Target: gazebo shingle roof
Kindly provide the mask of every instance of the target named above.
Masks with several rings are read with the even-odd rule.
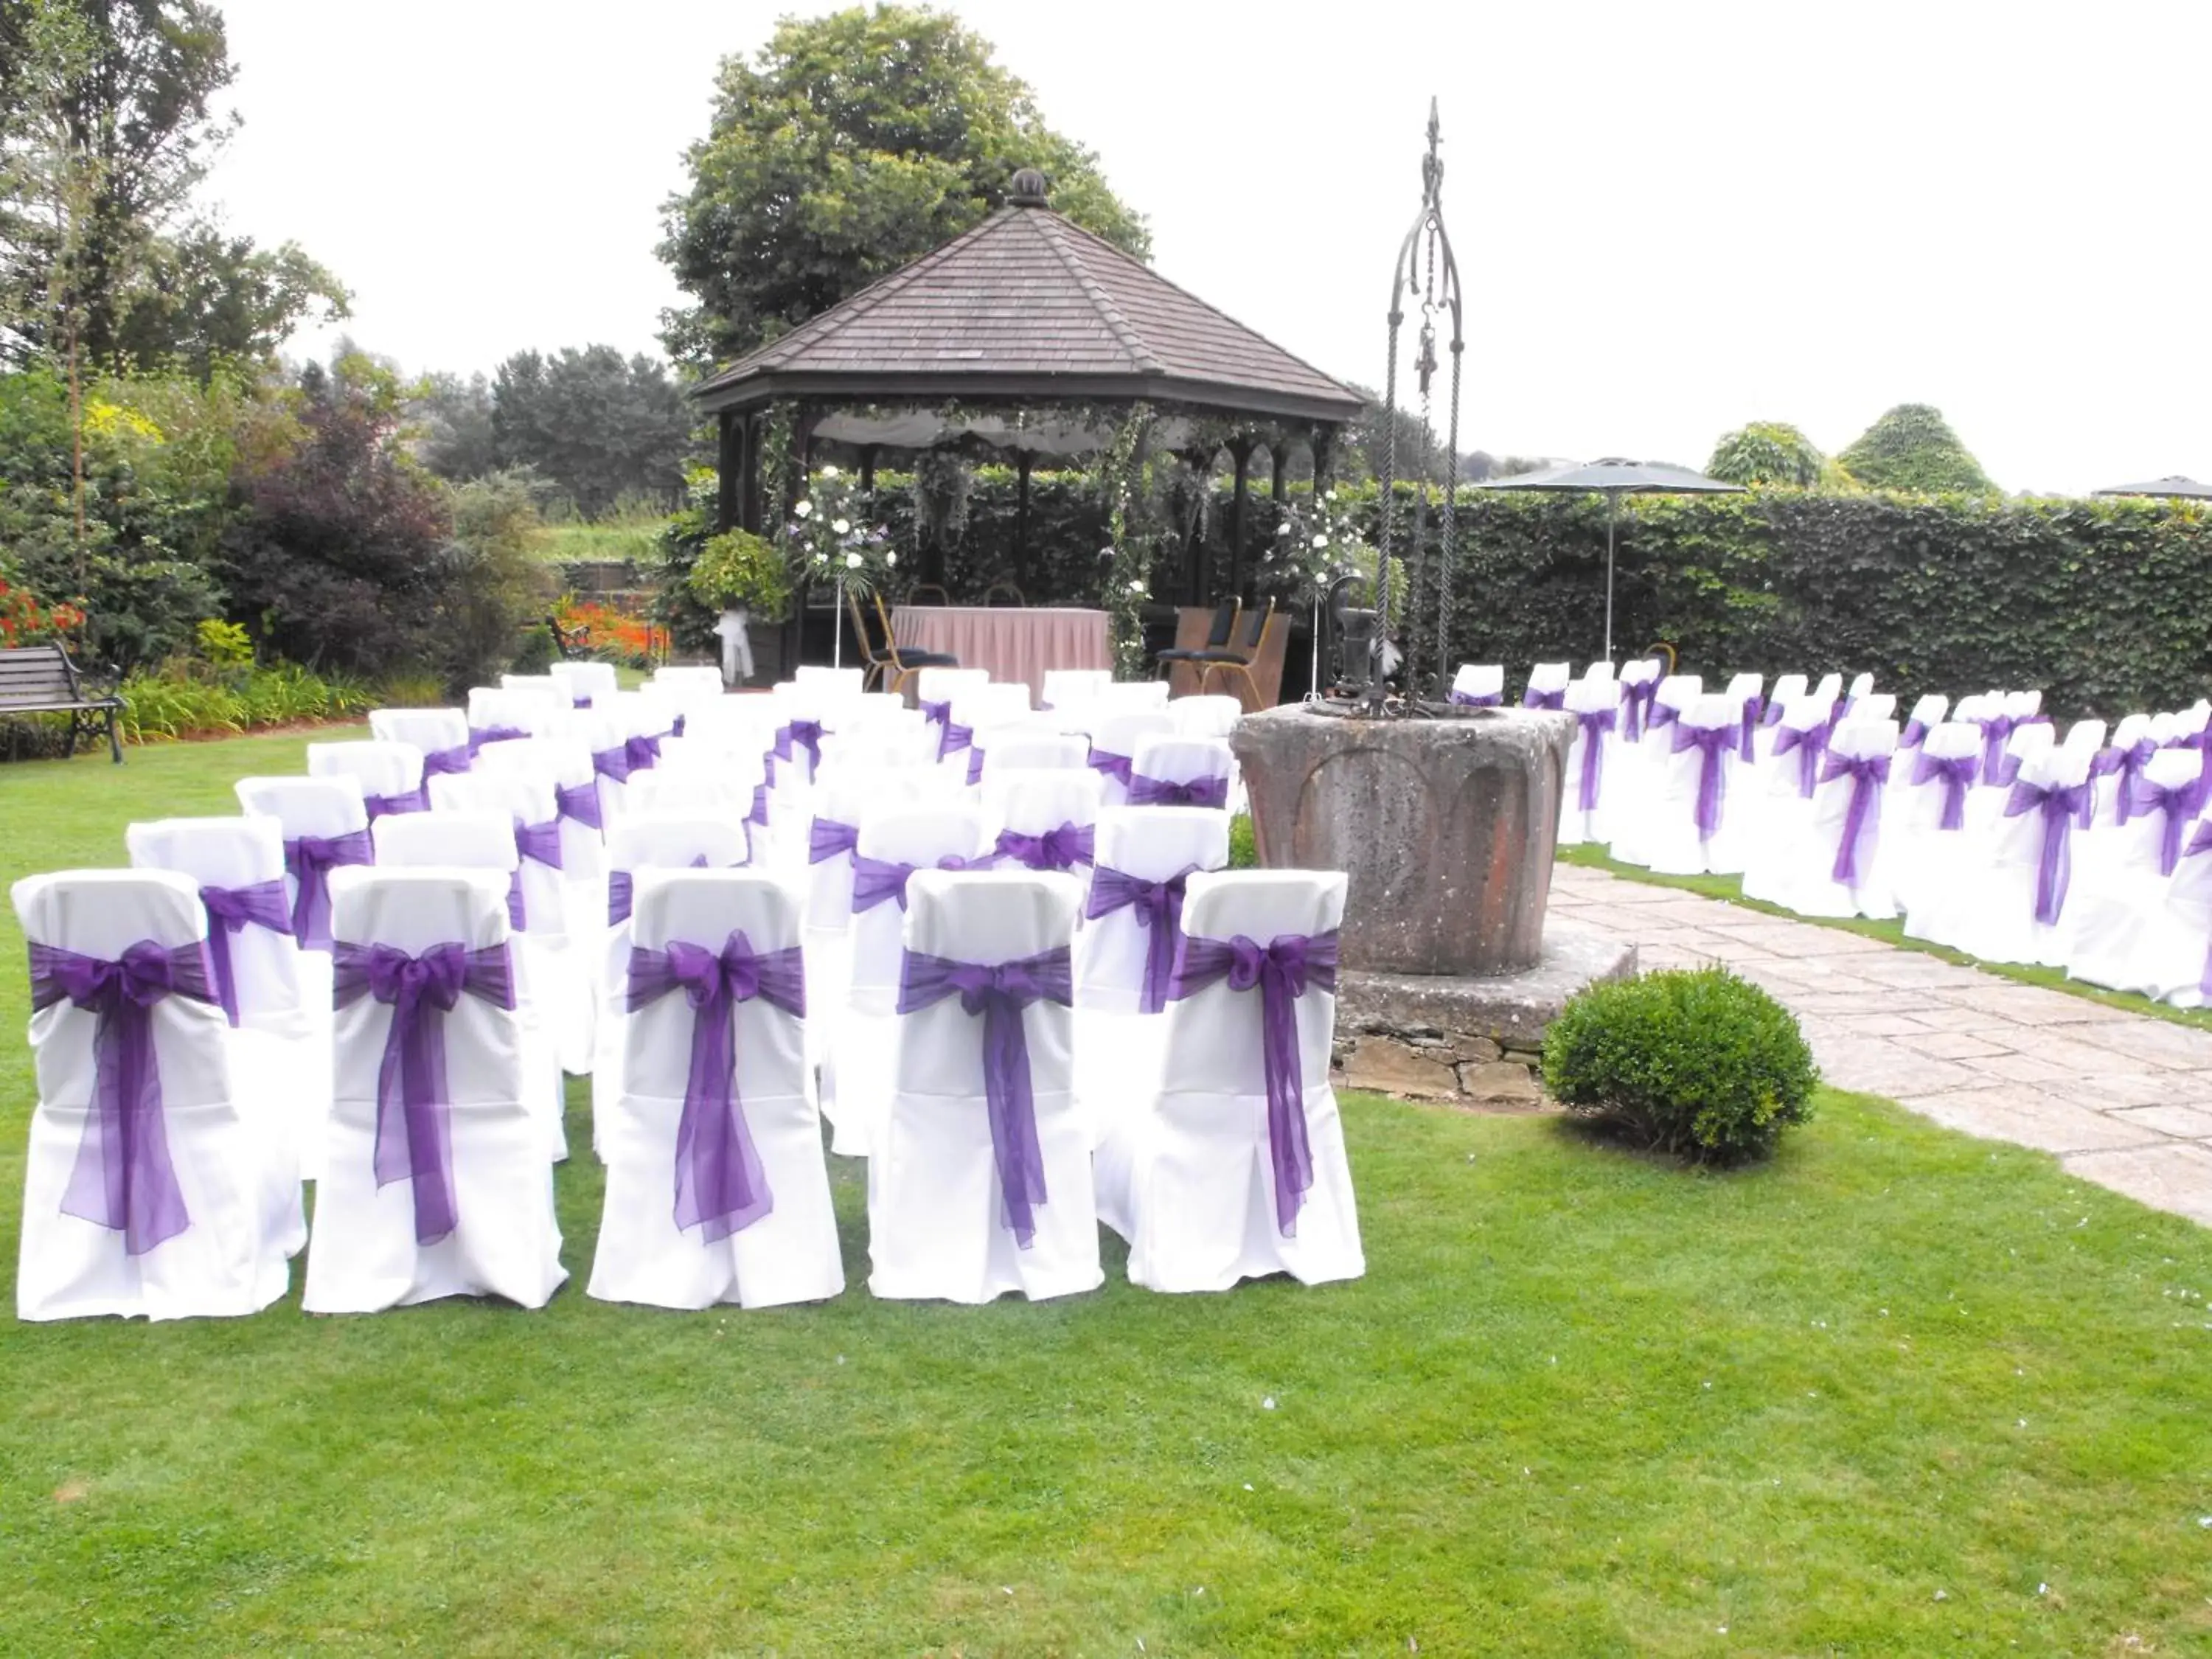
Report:
[[[1136,259],[1043,206],[1018,203],[702,382],[691,394],[705,411],[741,408],[778,397],[811,395],[884,401],[910,398],[1150,398],[1244,413],[1330,422],[1348,421],[1363,405],[1359,394],[1168,281]]]

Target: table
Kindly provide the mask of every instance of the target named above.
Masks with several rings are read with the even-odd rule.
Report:
[[[968,607],[902,605],[893,608],[891,623],[893,638],[898,646],[951,653],[963,668],[986,668],[995,683],[1028,683],[1033,701],[1041,697],[1045,671],[1056,669],[1110,670],[1114,667],[1109,615],[1104,611],[1069,607]]]

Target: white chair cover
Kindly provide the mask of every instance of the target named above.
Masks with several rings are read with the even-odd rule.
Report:
[[[1887,918],[1896,915],[1893,886],[1885,866],[1885,820],[1899,730],[1894,720],[1863,719],[1856,710],[1834,731],[1802,834],[1762,837],[1744,874],[1743,893],[1809,916]],[[1862,706],[1880,699],[1864,696]]]
[[[1857,703],[1874,693],[1875,678],[1871,672],[1860,672],[1854,676],[1845,694],[1845,700],[1850,704],[1853,716],[1859,712]]]
[[[1585,672],[1584,678],[1593,681],[1613,681],[1616,678],[1615,666],[1610,660],[1598,659],[1591,662]]]
[[[1635,744],[1620,744],[1610,757],[1613,775],[1606,789],[1613,856],[1630,863],[1648,862],[1643,848],[1648,810],[1669,766],[1674,726],[1684,708],[1702,693],[1702,679],[1695,675],[1671,675],[1659,680],[1650,695],[1650,706],[1643,721],[1640,739]]]
[[[1103,805],[1115,807],[1128,804],[1128,778],[1133,775],[1133,756],[1138,743],[1145,738],[1173,734],[1174,720],[1163,708],[1146,711],[1108,714],[1097,720],[1092,729],[1089,763],[1107,781]]]
[[[1048,709],[1070,707],[1090,700],[1113,682],[1110,670],[1047,669],[1043,673],[1039,701],[1041,707]]]
[[[795,668],[793,678],[795,684],[811,691],[826,702],[858,698],[864,695],[865,669],[819,665],[801,665]]]
[[[437,767],[465,771],[471,760],[466,711],[459,708],[422,708],[416,709],[377,709],[369,714],[371,736],[378,741],[409,744],[422,751],[426,757],[441,757]]]
[[[1851,703],[1847,720],[1854,721],[1877,721],[1893,720],[1896,716],[1896,696],[1892,693],[1869,693],[1859,696]]]
[[[1620,685],[1613,678],[1587,677],[1568,684],[1565,709],[1578,720],[1562,781],[1558,840],[1562,846],[1609,840],[1605,800],[1607,768],[1618,769]]]
[[[963,732],[969,739],[964,746],[945,751],[941,763],[949,770],[972,781],[979,780],[985,762],[977,742],[994,728],[1019,725],[1026,726],[1032,713],[1026,684],[994,684],[958,688],[951,695],[950,720],[956,744]]]
[[[1296,1206],[1279,1202],[1263,1038],[1264,988],[1239,991],[1223,978],[1172,1004],[1165,1019],[1164,1060],[1142,1109],[1121,1115],[1095,1160],[1101,1219],[1130,1242],[1130,1282],[1166,1292],[1227,1290],[1240,1279],[1284,1271],[1306,1285],[1360,1277],[1364,1270],[1354,1194],[1329,1067],[1336,1001],[1329,982],[1309,981],[1293,1003],[1301,1100],[1312,1183]],[[1339,872],[1239,872],[1192,877],[1184,922],[1193,938],[1270,943],[1281,937],[1331,935],[1341,926],[1346,878]]]
[[[1911,708],[1905,727],[1900,734],[1899,750],[1917,749],[1927,732],[1944,722],[1949,708],[1949,698],[1943,694],[1928,694],[1918,697]]]
[[[1100,810],[1103,781],[1087,769],[1036,769],[994,774],[987,771],[980,796],[986,831],[993,836],[996,869],[1055,868],[1086,882],[1096,853],[1082,847],[1084,831],[1091,832],[1095,849],[1095,826]],[[1030,860],[1066,860],[1064,863],[1033,864]]]
[[[1832,702],[1839,702],[1843,695],[1843,682],[1839,673],[1831,672],[1823,675],[1810,694],[1815,698]]]
[[[1677,727],[1660,732],[1660,744],[1666,751],[1642,811],[1645,821],[1636,837],[1641,860],[1656,872],[1683,874],[1741,869],[1744,849],[1742,834],[1729,836],[1729,793],[1740,764],[1735,751],[1741,732],[1741,708],[1723,695],[1700,696],[1682,710]],[[1679,733],[1698,734],[1699,744],[1675,750]]]
[[[500,689],[474,688],[468,693],[467,720],[472,747],[480,747],[485,741],[495,741],[518,732],[532,737],[549,732],[568,711],[565,706],[551,695],[503,686]]]
[[[1130,793],[1158,793],[1162,787],[1178,788],[1218,782],[1219,788],[1212,799],[1189,801],[1151,799],[1133,803],[1142,805],[1191,805],[1232,806],[1237,769],[1231,746],[1221,739],[1170,734],[1139,737],[1132,750]]]
[[[2069,976],[2190,1009],[2212,1004],[2212,836],[2199,839],[2202,823],[2185,842],[2173,876],[2160,878],[2154,869],[2069,897],[2066,923]]]
[[[986,755],[982,774],[983,781],[1013,771],[1034,769],[1087,769],[1088,744],[1083,738],[1033,726],[994,727],[988,734],[980,734],[978,745]]]
[[[1111,681],[1098,689],[1091,700],[1091,706],[1100,719],[1127,714],[1165,711],[1170,705],[1170,687],[1165,680],[1144,681]]]
[[[628,1012],[623,1092],[612,1104],[601,1130],[607,1183],[588,1294],[596,1298],[690,1310],[732,1302],[751,1309],[827,1298],[842,1291],[844,1278],[817,1110],[808,1085],[803,1018],[757,994],[727,1008],[736,1105],[765,1192],[765,1212],[708,1213],[715,1195],[740,1196],[714,1182],[682,1182],[678,1148],[714,1149],[718,1139],[702,1123],[690,1137],[683,1133],[699,1014],[683,984]],[[651,871],[639,879],[632,935],[640,950],[663,952],[678,940],[719,957],[741,935],[753,954],[798,950],[799,909],[785,885],[760,872]],[[696,1192],[703,1201],[685,1211],[682,1193]]]
[[[650,684],[665,686],[705,697],[717,697],[725,694],[720,666],[710,664],[663,664],[656,668],[650,678]]]
[[[371,819],[389,813],[428,811],[428,802],[423,792],[424,752],[412,744],[362,740],[307,744],[306,750],[307,773],[311,778],[353,777],[361,782],[365,805]]]
[[[1942,884],[1929,882],[1917,893],[1904,930],[1909,937],[1929,939],[1987,961],[2063,965],[2063,919],[2074,837],[2080,832],[2069,815],[2062,828],[2058,814],[2035,807],[2008,816],[2001,804],[1994,809],[1990,832],[1973,858],[1960,860]],[[1990,788],[1990,796],[2079,788],[2085,801],[2088,756],[2051,745],[2047,728],[2030,727],[2046,732],[2045,745],[2023,756],[2014,790]],[[2066,851],[2053,860],[2051,878],[2041,875],[2051,837]]]
[[[99,1152],[76,1180],[88,1127],[98,1119],[100,1015],[63,997],[32,1015],[29,1028],[39,1094],[29,1123],[16,1293],[17,1316],[28,1322],[111,1315],[157,1319],[248,1315],[283,1297],[289,1281],[283,1236],[271,1224],[268,1139],[234,1100],[225,1016],[216,1003],[171,994],[153,1003],[143,1015],[160,1083],[160,1125],[181,1216],[155,1206],[148,1160],[134,1160],[123,1213],[109,1212],[103,1200]],[[170,952],[204,945],[205,925],[197,881],[179,872],[141,870],[69,872],[27,878],[11,890],[16,915],[29,943],[115,963],[143,940]],[[137,1255],[126,1216],[138,1221]]]
[[[986,1083],[986,1014],[969,1014],[958,994],[897,1016],[893,1086],[869,1169],[870,1291],[878,1297],[985,1304],[1011,1291],[1036,1300],[1092,1290],[1103,1283],[1088,1134],[1074,1108],[1070,1008],[1043,997],[1019,1010],[1042,1193],[1027,1210],[1034,1234],[1024,1245],[1000,1176],[997,1133]],[[910,883],[905,948],[956,963],[994,965],[1068,951],[1082,892],[1074,878],[1023,872],[963,873],[919,871]]]
[[[1539,696],[1547,698],[1562,696],[1571,678],[1571,663],[1567,661],[1537,663],[1532,666],[1524,690],[1523,706],[1530,706]]]
[[[1967,810],[1977,787],[1983,739],[1978,726],[1960,720],[1932,726],[1915,750],[1899,750],[1893,761],[1889,804],[1883,827],[1885,870],[1895,905],[1909,913],[1929,883],[1943,883],[1958,860],[1972,858],[1981,844],[1978,834],[1969,834]],[[1946,826],[1947,815],[1957,820]]]
[[[1174,731],[1178,736],[1226,739],[1243,718],[1244,711],[1239,697],[1224,695],[1205,695],[1171,699],[1166,708],[1174,724]]]
[[[1450,692],[1450,702],[1492,707],[1502,702],[1504,672],[1502,665],[1462,664],[1456,668]]]
[[[570,696],[564,684],[550,674],[529,676],[510,673],[501,673],[499,690],[537,699],[549,709],[565,712],[571,707]]]
[[[565,691],[573,707],[596,708],[619,694],[619,681],[613,665],[597,661],[562,661],[550,665],[549,676]]]
[[[313,1014],[302,1006],[299,948],[289,928],[251,921],[223,932],[219,954],[215,934],[224,926],[210,909],[207,919],[211,963],[218,969],[227,957],[237,1013],[236,1024],[225,1024],[234,1103],[252,1136],[265,1173],[264,1230],[289,1257],[305,1247],[307,1228],[301,1199],[301,1148],[310,1133],[319,1135],[326,1118],[329,1036],[328,1004]],[[206,908],[222,894],[240,896],[270,889],[281,899],[285,893],[282,830],[271,817],[169,818],[127,825],[125,839],[133,869],[172,871],[192,880]],[[282,903],[264,915],[289,912]]]

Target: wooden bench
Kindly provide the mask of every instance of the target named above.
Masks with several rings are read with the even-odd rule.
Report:
[[[565,661],[586,659],[591,654],[591,644],[588,627],[579,627],[572,630],[564,630],[556,617],[549,616],[545,620],[559,659]]]
[[[80,737],[97,741],[103,728],[115,763],[122,762],[116,717],[125,705],[118,696],[88,694],[73,662],[61,645],[53,644],[0,649],[0,717],[33,713],[67,713],[71,718],[64,755],[73,756]]]

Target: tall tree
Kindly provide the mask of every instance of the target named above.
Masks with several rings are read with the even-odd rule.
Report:
[[[949,14],[881,3],[815,18],[785,20],[751,64],[732,56],[721,64],[709,136],[690,149],[690,190],[665,204],[660,255],[697,305],[664,313],[664,338],[673,357],[695,362],[744,351],[771,339],[975,223],[1005,203],[1014,172],[1035,166],[1051,179],[1054,205],[1072,220],[1141,258],[1150,256],[1146,222],[1108,189],[1091,151],[1047,127],[1026,84],[992,61],[992,46]]]
[[[1855,480],[1871,488],[1929,492],[1958,491],[1991,493],[1997,489],[1936,408],[1910,403],[1890,409],[1837,458]]]
[[[142,366],[173,361],[204,381],[220,362],[268,360],[299,324],[313,316],[326,323],[348,318],[351,295],[331,271],[309,257],[295,242],[287,241],[273,250],[257,248],[251,238],[229,235],[213,224],[193,223],[175,236],[155,238],[149,246],[139,280],[129,289],[115,329],[116,354]]]
[[[481,372],[465,379],[451,372],[428,374],[412,397],[410,411],[416,426],[416,453],[422,464],[438,476],[457,483],[477,477],[500,469],[493,395],[489,380]]]
[[[1793,424],[1772,422],[1753,422],[1721,437],[1705,469],[1710,477],[1733,483],[1776,485],[1809,489],[1820,483],[1829,464],[1820,450]]]
[[[559,488],[586,518],[599,516],[627,494],[644,494],[665,500],[680,490],[691,418],[681,393],[662,365],[641,355],[626,360],[614,346],[593,345],[544,356],[535,351],[519,352],[498,367],[492,388],[492,422],[500,465],[531,468]]]

